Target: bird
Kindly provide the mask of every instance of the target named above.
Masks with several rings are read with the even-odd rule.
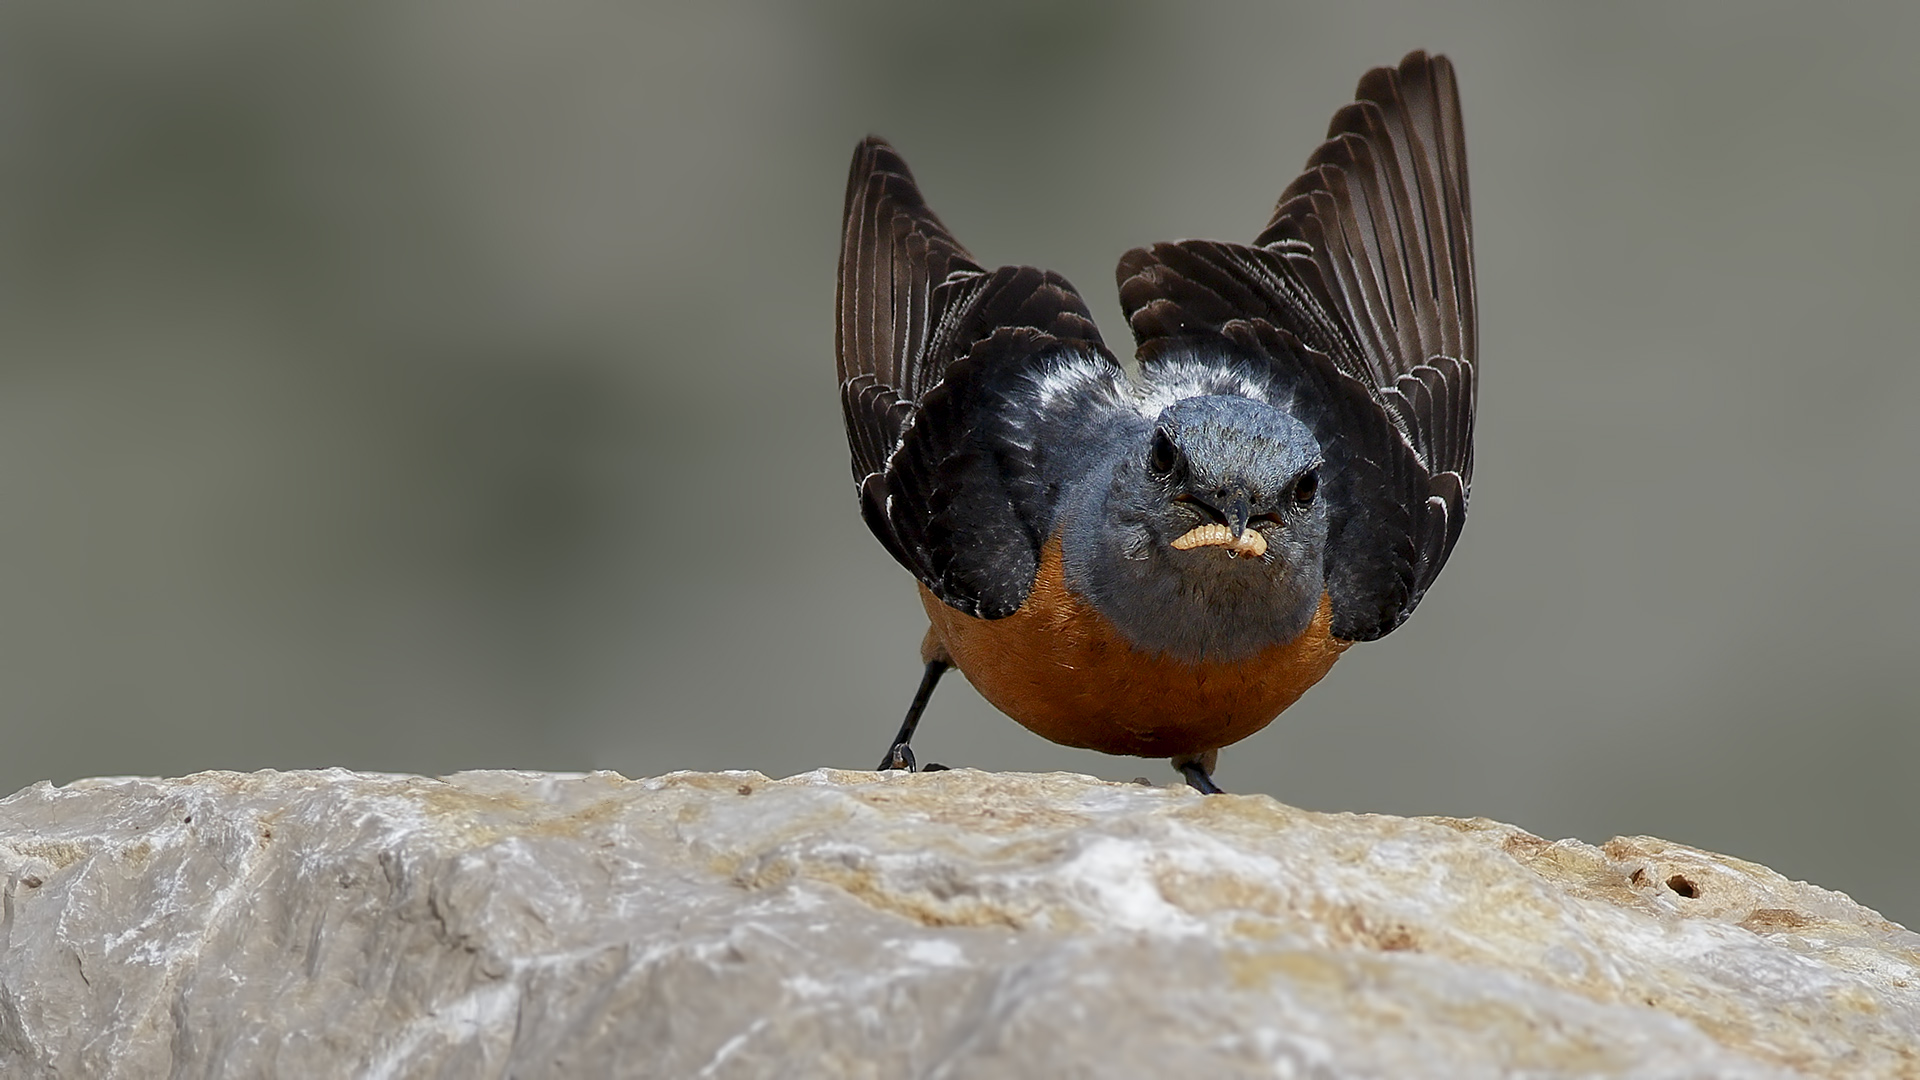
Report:
[[[1467,164],[1455,70],[1446,56],[1418,51],[1367,72],[1251,244],[1185,239],[1126,251],[1115,271],[1122,309],[1137,348],[1131,373],[1105,345],[1081,295],[1057,272],[977,262],[931,211],[900,153],[878,136],[857,146],[846,191],[837,290],[837,374],[861,515],[881,546],[915,577],[928,622],[919,687],[880,768],[916,770],[911,741],[941,675],[956,666],[989,703],[1046,740],[1116,755],[1166,758],[1193,789],[1213,794],[1219,750],[1261,730],[1324,676],[1349,646],[1385,637],[1411,615],[1456,546],[1468,506],[1478,382],[1476,293]]]

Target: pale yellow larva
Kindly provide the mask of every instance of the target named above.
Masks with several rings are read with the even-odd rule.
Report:
[[[1216,522],[1196,527],[1171,542],[1171,546],[1179,550],[1188,550],[1204,546],[1221,546],[1229,548],[1231,553],[1256,558],[1264,556],[1267,546],[1264,536],[1257,530],[1247,529],[1236,542],[1227,526]]]

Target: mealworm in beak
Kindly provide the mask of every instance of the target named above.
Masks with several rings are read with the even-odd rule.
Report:
[[[1179,550],[1186,550],[1206,546],[1226,546],[1231,554],[1258,558],[1263,557],[1268,547],[1265,538],[1258,530],[1248,528],[1236,542],[1227,526],[1215,522],[1196,527],[1171,542],[1171,546]]]

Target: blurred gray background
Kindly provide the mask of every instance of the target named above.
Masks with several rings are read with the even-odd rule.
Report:
[[[1463,85],[1478,238],[1484,379],[1473,513],[1451,565],[1408,626],[1348,657],[1278,724],[1223,755],[1222,784],[1322,809],[1494,816],[1550,837],[1650,833],[1764,862],[1920,924],[1920,841],[1913,826],[1920,737],[1914,328],[1920,245],[1920,7],[1768,4],[1339,4],[968,3],[693,4],[37,0],[0,6],[0,789],[96,774],[325,766],[440,773],[469,767],[798,770],[874,763],[915,685],[923,620],[911,586],[857,519],[831,371],[833,274],[846,160],[869,130],[896,141],[949,226],[984,260],[1051,266],[1080,285],[1112,338],[1123,337],[1111,276],[1122,250],[1161,238],[1251,238],[1363,71],[1421,45],[1451,54]],[[953,679],[935,699],[918,748],[944,763],[1174,779],[1166,764],[1067,751],[1030,736]]]

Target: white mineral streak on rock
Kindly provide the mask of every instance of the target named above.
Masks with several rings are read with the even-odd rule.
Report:
[[[811,773],[776,783],[753,773],[676,774],[656,779],[475,772],[437,780],[336,771],[39,784],[0,803],[0,1076],[202,1076],[1069,1077],[1920,1076],[1920,938],[1835,894],[1739,861],[1648,838],[1551,843],[1495,822],[1304,813],[1262,797],[1211,797],[1061,775]]]

